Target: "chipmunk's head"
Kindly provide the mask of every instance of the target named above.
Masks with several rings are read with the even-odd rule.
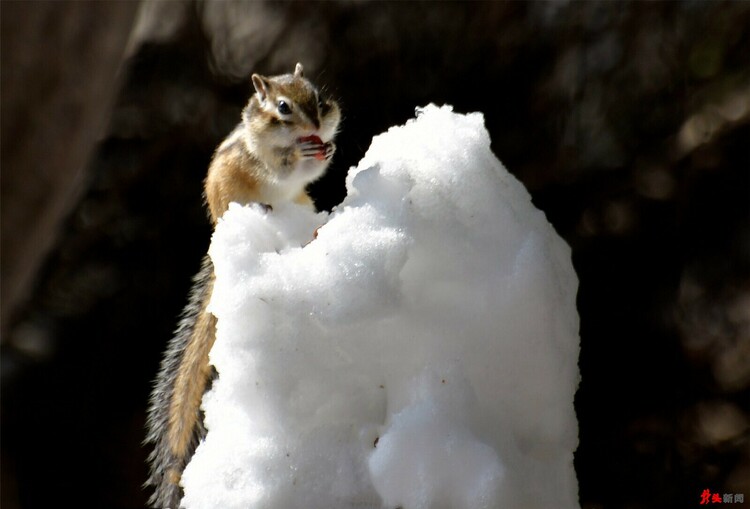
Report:
[[[270,77],[266,77],[256,74],[252,74],[252,82],[256,92],[253,99],[255,103],[248,113],[246,120],[254,123],[264,122],[264,137],[270,137],[272,144],[282,146],[287,145],[302,137],[316,135],[324,142],[330,141],[335,135],[340,119],[340,112],[337,102],[324,96],[304,75],[303,65],[297,63],[294,73]]]

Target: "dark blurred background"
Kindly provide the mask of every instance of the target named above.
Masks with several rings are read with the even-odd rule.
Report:
[[[2,508],[143,508],[146,450],[141,444],[150,385],[209,240],[210,228],[201,203],[201,185],[212,151],[235,124],[251,90],[249,73],[289,73],[297,61],[342,104],[345,117],[332,169],[311,191],[320,207],[329,209],[343,199],[345,173],[363,156],[373,135],[412,117],[416,105],[449,103],[459,112],[483,111],[497,157],[529,188],[535,202],[573,249],[573,261],[580,278],[581,384],[576,400],[581,440],[575,459],[582,508],[697,508],[702,492],[743,495],[747,507],[750,497],[750,3],[694,1],[661,3],[569,2],[455,3],[311,2],[1,2],[2,55],[2,402]]]

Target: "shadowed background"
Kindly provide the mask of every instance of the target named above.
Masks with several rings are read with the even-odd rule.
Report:
[[[248,75],[290,72],[297,61],[342,104],[344,119],[334,162],[326,177],[311,188],[319,207],[330,209],[343,199],[345,172],[360,160],[374,135],[413,116],[415,106],[448,103],[460,112],[483,111],[497,157],[529,188],[535,202],[573,249],[573,261],[580,278],[581,384],[576,400],[581,438],[575,461],[583,508],[697,507],[702,491],[750,496],[750,68],[750,2],[594,3],[561,2],[465,3],[143,1],[139,2],[3,2],[1,6],[2,106],[2,402],[2,505],[5,509],[54,507],[143,508],[147,450],[141,446],[150,384],[209,240],[210,229],[201,201],[202,181],[214,148],[234,126],[252,89]]]

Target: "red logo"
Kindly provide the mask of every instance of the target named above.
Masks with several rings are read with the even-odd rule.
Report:
[[[725,503],[744,503],[744,494],[738,494],[724,493],[723,495],[718,493],[713,493],[708,489],[704,489],[700,496],[700,505],[718,504]]]

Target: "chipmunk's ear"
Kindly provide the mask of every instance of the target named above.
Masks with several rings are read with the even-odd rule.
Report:
[[[297,63],[295,68],[294,75],[296,77],[300,77],[300,78],[304,77],[304,71],[303,67],[301,63]]]
[[[254,87],[261,101],[265,101],[269,93],[269,90],[271,86],[266,78],[257,74],[253,74],[251,79]]]

